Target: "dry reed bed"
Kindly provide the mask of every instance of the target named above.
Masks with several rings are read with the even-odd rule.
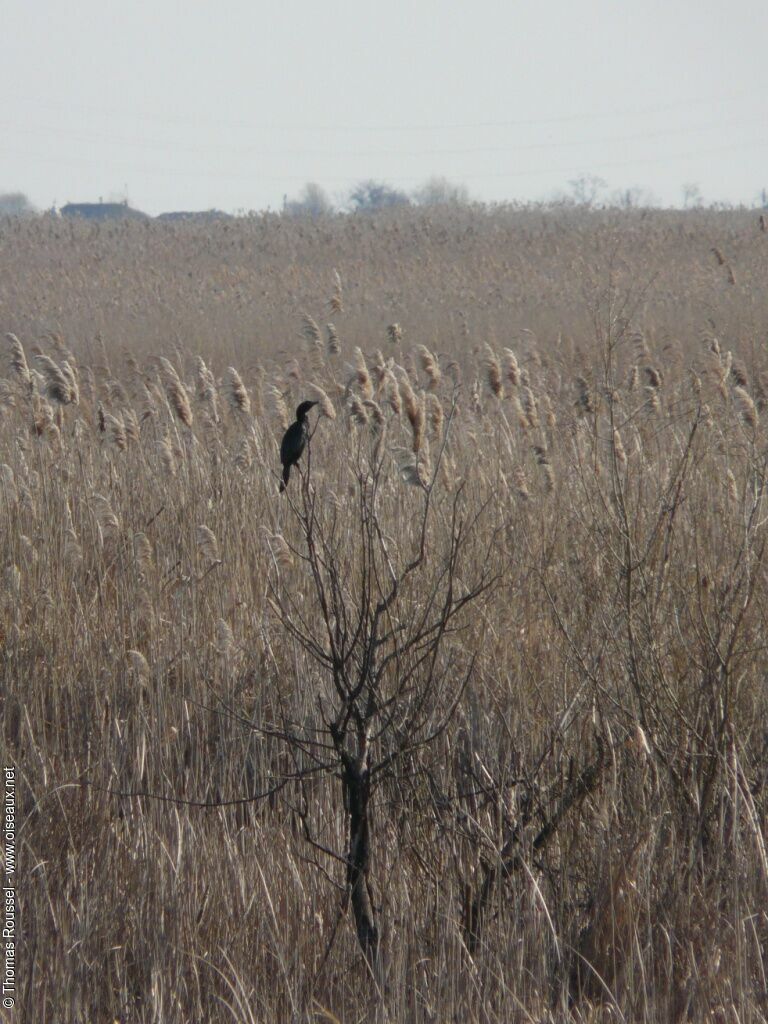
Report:
[[[21,767],[21,959],[29,1019],[226,1020],[355,1019],[410,1020],[677,1019],[765,1021],[768,882],[766,827],[765,488],[768,306],[755,284],[767,274],[766,240],[749,214],[464,212],[291,223],[275,217],[216,227],[92,227],[45,221],[3,227],[0,245],[13,254],[0,288],[6,343],[0,390],[3,756]],[[438,657],[457,667],[477,659],[449,727],[390,776],[375,800],[372,887],[385,934],[379,983],[369,980],[346,915],[338,922],[343,869],[305,843],[300,815],[308,797],[316,841],[343,852],[345,811],[333,776],[232,806],[194,807],[256,796],[296,768],[290,749],[277,735],[287,721],[317,728],[330,681],[281,624],[276,599],[291,597],[302,620],[323,635],[302,550],[300,479],[278,496],[278,440],[299,399],[319,398],[310,477],[349,594],[359,585],[358,487],[381,463],[378,514],[397,561],[416,550],[425,484],[434,484],[427,550],[439,566],[456,492],[465,518],[483,516],[456,584],[470,587],[475,561],[490,543],[500,580],[463,618]],[[472,908],[514,837],[519,855],[489,889],[474,935]],[[405,627],[429,597],[426,574],[405,597]],[[574,782],[598,764],[594,787],[575,800]]]

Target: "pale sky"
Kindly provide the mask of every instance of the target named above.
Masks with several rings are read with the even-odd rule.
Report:
[[[568,192],[570,179],[597,174],[608,183],[606,194],[640,185],[664,205],[681,205],[684,183],[697,184],[705,201],[753,204],[768,185],[768,2],[764,0],[498,0],[377,0],[321,0],[219,1],[0,0],[0,192],[24,191],[37,206],[125,198],[147,213],[184,209],[277,209],[311,180],[338,201],[361,179],[375,178],[409,192],[435,174],[466,186],[473,198],[484,201],[539,200]]]

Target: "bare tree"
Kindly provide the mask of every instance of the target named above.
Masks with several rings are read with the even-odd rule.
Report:
[[[702,207],[703,200],[700,186],[694,182],[688,182],[683,184],[682,188],[683,200],[683,205],[685,209]]]
[[[309,580],[304,601],[281,585],[277,570],[269,581],[269,592],[284,628],[308,657],[315,670],[317,720],[299,726],[285,718],[281,732],[297,766],[296,776],[305,780],[323,774],[339,780],[346,822],[346,850],[331,849],[318,841],[312,805],[304,793],[299,813],[308,843],[346,865],[346,902],[351,902],[357,937],[370,966],[378,961],[381,925],[371,897],[370,876],[373,857],[373,810],[375,793],[383,783],[396,777],[399,764],[433,742],[445,731],[472,676],[476,656],[454,640],[464,613],[495,584],[499,572],[491,557],[495,541],[494,532],[476,529],[484,511],[470,512],[462,487],[436,501],[438,465],[424,488],[413,551],[395,550],[384,523],[381,494],[386,480],[385,458],[379,445],[370,461],[361,457],[356,468],[356,503],[353,527],[312,487],[308,466],[298,499],[289,506],[298,534],[294,555],[302,560]],[[319,614],[320,633],[307,612],[306,595]]]
[[[384,183],[371,180],[366,180],[357,185],[350,194],[350,201],[354,210],[358,212],[371,212],[379,210],[410,205],[410,200],[407,194]]]
[[[0,194],[0,216],[30,216],[36,212],[35,207],[24,193],[18,192]]]
[[[571,188],[573,201],[578,205],[590,207],[596,203],[600,195],[607,186],[607,182],[598,175],[588,174],[584,174],[568,181]]]
[[[465,185],[453,183],[444,177],[434,176],[427,181],[413,193],[414,201],[421,206],[450,205],[467,205],[470,201],[468,189]]]
[[[303,188],[298,198],[284,201],[283,213],[293,216],[309,215],[307,216],[317,217],[333,213],[333,205],[324,189],[319,185],[313,182],[309,182]]]

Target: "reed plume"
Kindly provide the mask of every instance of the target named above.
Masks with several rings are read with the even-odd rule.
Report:
[[[155,396],[146,383],[142,381],[140,388],[141,395],[140,406],[141,413],[140,417],[141,423],[157,417],[158,410]]]
[[[273,385],[269,385],[268,392],[271,398],[273,410],[280,426],[283,430],[287,430],[290,420],[283,393],[278,386]]]
[[[444,419],[444,414],[443,407],[438,397],[431,393],[426,394],[426,411],[432,435],[434,440],[438,441],[442,439]]]
[[[210,418],[215,423],[219,423],[218,400],[218,395],[216,381],[212,373],[200,355],[196,360],[196,394],[199,403],[208,408]]]
[[[44,381],[42,390],[46,397],[56,402],[60,405],[79,404],[79,391],[74,373],[66,361],[60,368],[50,357],[41,354],[37,356],[37,362],[41,369]]]
[[[160,357],[159,362],[161,367],[162,377],[168,402],[176,416],[187,428],[191,428],[193,421],[193,415],[187,392],[179,377],[177,372],[169,360],[164,357]]]
[[[381,394],[387,373],[394,364],[394,359],[387,360],[379,348],[374,353],[371,369],[373,378],[375,382],[375,392],[377,396]]]
[[[329,302],[330,311],[334,315],[342,314],[344,312],[343,301],[342,282],[338,271],[334,268],[333,272],[334,282],[334,288],[332,296]]]
[[[740,361],[734,359],[731,364],[730,373],[731,378],[734,384],[739,387],[744,389],[748,389],[748,379],[745,367]]]
[[[60,431],[55,419],[53,409],[45,399],[38,394],[32,393],[32,432],[37,436],[42,437],[58,448],[60,444]]]
[[[757,410],[754,401],[745,388],[741,386],[734,387],[734,394],[743,424],[754,434],[758,427],[759,419]]]
[[[371,399],[366,399],[363,403],[371,430],[374,437],[380,437],[385,427],[385,419],[381,408],[375,400]]]
[[[251,411],[251,401],[247,390],[238,372],[233,366],[229,366],[226,371],[225,384],[225,393],[231,409],[238,415],[248,415]]]
[[[337,415],[336,410],[330,398],[324,389],[311,382],[308,386],[310,390],[316,397],[319,404],[319,410],[321,415],[331,420],[335,420]]]
[[[133,551],[136,568],[141,578],[146,579],[150,577],[154,565],[153,558],[152,545],[146,533],[139,531],[134,534],[133,539]]]
[[[266,527],[262,527],[268,549],[277,566],[281,569],[287,570],[293,566],[294,562],[293,554],[290,547],[281,533],[272,533]]]
[[[462,375],[460,364],[454,359],[449,359],[446,365],[446,372],[455,386],[461,385]]]
[[[387,370],[383,379],[382,385],[386,400],[393,412],[399,417],[402,410],[402,403],[400,391],[397,380],[394,374],[391,370]]]
[[[223,618],[219,618],[216,623],[215,632],[215,648],[217,653],[225,657],[231,656],[235,647],[234,635],[231,626]]]
[[[197,546],[203,556],[204,560],[209,564],[217,564],[221,562],[218,544],[216,537],[207,525],[198,525],[196,529],[196,540]]]
[[[354,351],[355,367],[355,379],[362,395],[363,399],[372,399],[374,395],[374,391],[370,375],[362,352],[359,347],[355,347]]]
[[[22,344],[15,334],[8,332],[5,337],[11,342],[11,365],[14,372],[21,382],[28,390],[32,390],[32,379]]]
[[[553,493],[555,486],[555,476],[547,448],[543,445],[534,445],[533,449],[536,459],[537,464],[541,470],[544,480],[544,489],[547,494]]]
[[[126,653],[130,667],[138,681],[143,684],[149,681],[150,675],[149,665],[144,655],[139,651],[135,649],[129,649]]]
[[[489,390],[497,399],[501,400],[504,396],[501,368],[499,361],[492,347],[487,343],[484,344],[486,354],[483,362],[486,384]]]
[[[522,466],[518,466],[514,472],[515,493],[518,498],[525,503],[531,501],[531,495],[527,483],[526,475]]]
[[[128,445],[128,440],[125,425],[122,419],[107,413],[102,413],[102,417],[104,424],[104,429],[107,439],[111,446],[121,452],[125,451]]]
[[[410,450],[403,448],[393,448],[392,456],[397,466],[398,471],[404,482],[410,486],[426,489],[429,483],[429,478],[424,463]]]
[[[244,435],[237,444],[234,456],[234,463],[238,470],[243,473],[247,472],[253,464],[253,455],[250,441],[248,436]]]
[[[138,418],[133,408],[128,408],[123,412],[122,417],[125,429],[126,437],[129,444],[133,444],[138,442],[140,438],[140,426]]]
[[[520,367],[516,356],[512,349],[508,348],[503,349],[505,360],[505,374],[506,378],[513,387],[518,387],[520,383]]]
[[[521,401],[526,420],[528,427],[534,429],[539,426],[538,407],[537,402],[530,388],[526,386],[521,390]]]
[[[178,470],[177,457],[173,447],[167,434],[164,434],[157,442],[156,446],[161,465],[164,473],[170,477],[175,477]]]
[[[417,453],[421,447],[423,437],[424,419],[424,407],[417,397],[411,385],[408,375],[402,371],[400,382],[400,393],[405,411],[411,427],[413,440],[412,447],[413,452]]]
[[[422,368],[429,380],[429,389],[433,391],[439,387],[442,376],[437,358],[424,344],[417,346],[417,351],[419,355]]]
[[[393,323],[388,326],[387,333],[389,341],[393,344],[401,344],[403,337],[403,329],[399,323]]]
[[[95,493],[92,500],[95,518],[102,543],[112,542],[116,541],[120,533],[120,522],[108,498],[100,494]]]
[[[333,323],[328,323],[326,326],[327,338],[327,350],[330,355],[338,355],[341,349],[339,337],[336,328]]]
[[[312,344],[317,343],[321,343],[322,338],[319,326],[313,318],[308,313],[302,313],[301,317],[302,321],[302,334],[307,341]]]
[[[83,552],[74,528],[71,525],[65,528],[63,551],[63,555],[65,564],[70,571],[76,570],[83,562]]]
[[[361,426],[367,425],[369,421],[364,402],[359,399],[357,395],[350,393],[347,404],[348,413],[350,422],[354,422]]]

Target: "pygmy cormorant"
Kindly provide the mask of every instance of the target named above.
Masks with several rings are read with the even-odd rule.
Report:
[[[318,403],[313,401],[305,401],[300,404],[296,411],[296,421],[286,430],[281,443],[280,456],[283,469],[283,481],[280,486],[280,492],[284,491],[289,480],[290,468],[300,459],[309,438],[309,425],[306,418],[308,411]]]

